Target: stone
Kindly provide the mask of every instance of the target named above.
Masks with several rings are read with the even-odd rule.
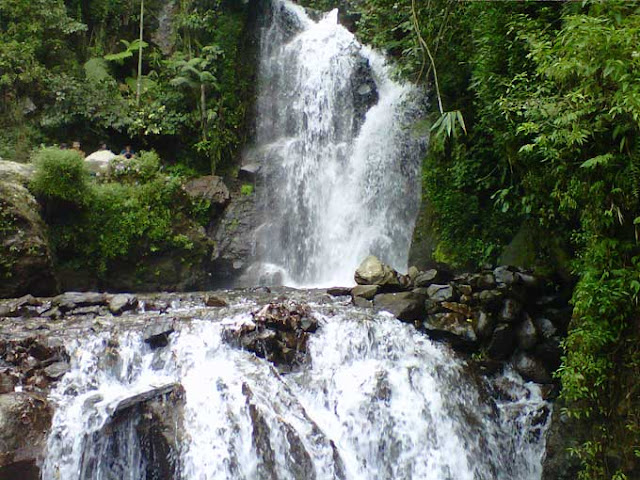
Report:
[[[419,273],[416,277],[414,283],[415,287],[427,287],[433,283],[435,283],[439,280],[438,278],[439,272],[435,269],[431,269],[424,272]]]
[[[7,393],[13,392],[18,380],[18,379],[8,371],[0,371],[0,395]]]
[[[427,335],[436,340],[444,340],[450,343],[455,347],[461,349],[474,349],[477,344],[477,337],[473,327],[473,322],[464,315],[453,312],[447,313],[440,313],[428,316],[422,325]]]
[[[219,296],[210,294],[209,294],[205,296],[205,305],[208,307],[224,307],[228,306],[228,302],[224,299]]]
[[[262,166],[258,163],[250,163],[241,166],[237,176],[241,180],[249,181],[253,182],[257,180],[257,177]]]
[[[351,295],[352,288],[350,287],[332,287],[327,289],[327,293],[332,296],[347,296]]]
[[[380,289],[380,285],[358,285],[352,289],[350,293],[354,297],[361,297],[367,300],[371,300],[379,293]]]
[[[493,272],[495,279],[498,284],[512,285],[516,283],[518,279],[516,272],[512,271],[510,267],[506,266],[498,266]]]
[[[554,325],[549,319],[545,318],[537,318],[534,320],[534,324],[539,334],[542,338],[547,339],[552,337],[557,334],[557,329]]]
[[[470,276],[468,281],[472,288],[476,290],[488,290],[496,288],[496,281],[493,273],[478,273]]]
[[[478,294],[477,301],[487,309],[492,310],[496,309],[500,304],[503,297],[503,293],[497,290],[483,290]]]
[[[189,196],[194,199],[208,201],[213,207],[224,207],[231,199],[230,193],[222,178],[218,176],[208,175],[191,180],[184,185],[184,189]]]
[[[525,317],[516,330],[516,335],[518,347],[523,350],[528,351],[533,349],[537,343],[537,331],[533,322],[529,316],[525,314],[524,318]]]
[[[542,363],[534,357],[525,352],[517,352],[513,359],[514,369],[526,380],[541,384],[551,383],[552,379]]]
[[[534,353],[537,358],[539,358],[542,363],[549,372],[555,372],[560,366],[563,353],[560,337],[556,336],[553,336],[538,344],[535,348]]]
[[[515,340],[515,334],[513,326],[509,324],[498,324],[495,329],[494,329],[487,347],[487,353],[490,358],[497,360],[502,360],[508,358],[511,353],[513,352]]]
[[[44,368],[44,372],[47,377],[48,378],[56,381],[60,379],[68,372],[70,368],[69,363],[65,362],[56,362]]]
[[[427,294],[430,299],[434,301],[439,302],[452,301],[454,298],[454,291],[452,286],[447,284],[442,285],[438,284],[433,284],[428,287]]]
[[[138,304],[138,300],[134,295],[128,294],[117,294],[110,298],[108,304],[110,312],[114,315],[120,315],[125,312],[132,310],[136,308]]]
[[[152,320],[146,326],[143,333],[143,339],[145,343],[149,344],[152,349],[164,347],[168,345],[169,339],[169,335],[174,332],[174,319],[169,319],[157,318]]]
[[[515,321],[520,313],[521,309],[520,303],[513,299],[509,298],[504,301],[501,309],[499,315],[500,320],[509,323]]]
[[[466,318],[470,318],[473,314],[471,308],[467,305],[462,303],[448,302],[441,302],[441,306],[448,310],[464,315]]]
[[[53,300],[53,305],[57,306],[61,311],[66,312],[78,307],[81,307],[97,305],[104,305],[106,302],[106,295],[102,293],[92,292],[67,292],[57,296]]]
[[[361,308],[373,308],[373,301],[365,299],[365,298],[359,296],[356,296],[352,297],[352,302],[354,306]]]
[[[413,266],[412,266],[408,269],[408,273],[407,274],[410,278],[413,284],[414,283],[415,283],[416,278],[419,276],[420,272],[417,267]]]
[[[401,285],[398,277],[398,273],[390,267],[382,263],[377,257],[370,255],[364,259],[355,272],[354,278],[357,284],[362,285],[378,285],[386,287],[400,287]]]
[[[473,290],[471,286],[466,284],[458,284],[456,287],[458,291],[459,291],[461,295],[471,296],[473,292]]]
[[[475,325],[476,333],[479,339],[484,341],[490,338],[493,332],[495,322],[493,317],[484,311],[479,311],[476,316],[477,316],[477,320]]]
[[[374,307],[380,310],[384,310],[391,313],[400,320],[410,322],[420,320],[425,316],[425,308],[424,306],[425,298],[421,295],[410,292],[400,292],[398,293],[393,293],[379,294],[374,297]]]
[[[0,160],[0,233],[0,298],[16,297],[28,293],[39,296],[57,294],[58,286],[49,239],[48,228],[41,215],[39,204],[29,190],[28,185],[33,175],[33,166]]]

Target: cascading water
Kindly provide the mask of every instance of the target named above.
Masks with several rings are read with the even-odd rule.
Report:
[[[432,343],[428,338],[385,313],[374,314],[338,301],[329,304],[309,303],[321,325],[309,343],[309,363],[293,373],[281,374],[267,361],[227,343],[225,333],[250,320],[249,312],[256,304],[245,300],[204,320],[198,320],[198,309],[191,312],[195,320],[183,323],[166,348],[152,350],[137,333],[123,333],[116,342],[103,335],[71,346],[72,368],[53,394],[58,404],[48,444],[48,454],[43,469],[43,480],[178,478],[184,480],[296,479],[393,480],[539,480],[540,476],[546,405],[537,386],[524,383],[515,375],[509,380],[521,399],[515,402],[491,399],[487,394],[488,383],[469,374],[467,367],[446,347]],[[145,446],[137,433],[139,419],[134,413],[114,427],[111,416],[122,399],[176,381],[184,388],[184,405],[171,407],[179,417],[180,433],[175,454],[175,477],[147,476],[149,459],[142,455]],[[306,293],[290,293],[305,301]]]
[[[418,110],[418,94],[409,86],[393,82],[383,57],[357,42],[354,36],[337,22],[337,9],[317,22],[311,21],[302,8],[286,0],[272,0],[270,20],[262,31],[256,146],[248,155],[248,161],[261,164],[262,177],[259,200],[265,221],[257,233],[257,252],[260,263],[251,270],[254,277],[279,270],[288,285],[311,285],[352,284],[355,267],[369,254],[374,254],[398,270],[406,270],[408,253],[419,202],[419,154],[422,145],[409,128],[411,116]]]

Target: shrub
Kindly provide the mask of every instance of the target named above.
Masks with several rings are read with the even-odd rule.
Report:
[[[150,181],[157,175],[160,169],[160,159],[155,151],[142,151],[136,156],[130,159],[119,156],[111,160],[109,167],[111,177],[120,181],[137,183]]]
[[[36,167],[36,172],[31,184],[31,190],[38,196],[46,200],[56,200],[85,206],[88,202],[89,188],[88,183],[89,175],[82,158],[78,153],[72,150],[63,150],[56,148],[43,148],[34,154],[32,160]]]

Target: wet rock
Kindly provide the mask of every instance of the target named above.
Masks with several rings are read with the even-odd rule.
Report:
[[[228,306],[228,302],[224,299],[217,295],[209,294],[205,296],[205,305],[209,307],[224,307]]]
[[[256,182],[258,174],[262,166],[258,163],[250,163],[248,164],[242,165],[238,173],[238,178],[245,181]]]
[[[68,362],[56,362],[44,368],[44,372],[47,377],[51,380],[55,381],[60,379],[69,371],[70,367]]]
[[[109,300],[108,304],[110,312],[114,315],[120,315],[126,311],[132,310],[136,308],[138,304],[138,300],[134,295],[128,294],[116,294]]]
[[[458,291],[461,295],[470,296],[472,295],[473,291],[472,287],[470,285],[464,284],[458,284],[456,287]]]
[[[151,321],[145,328],[143,335],[143,339],[145,343],[149,344],[151,348],[160,348],[168,345],[169,339],[169,335],[174,332],[174,319],[167,319],[159,318]]]
[[[533,322],[529,316],[526,314],[524,319],[517,328],[516,333],[518,347],[526,351],[533,349],[537,342],[537,332]]]
[[[58,307],[61,311],[66,312],[74,309],[74,308],[98,305],[104,305],[106,302],[106,295],[102,293],[92,292],[66,292],[53,298],[53,305]]]
[[[491,338],[487,347],[487,353],[491,359],[501,360],[505,359],[513,352],[515,340],[515,332],[513,326],[508,324],[499,324],[493,331]]]
[[[412,266],[408,269],[408,273],[407,274],[411,280],[411,281],[415,286],[415,282],[416,278],[420,275],[420,272],[417,267],[413,266]]]
[[[487,309],[490,310],[495,310],[500,304],[503,297],[503,293],[497,290],[484,290],[479,293],[477,297],[477,301]]]
[[[536,358],[525,352],[517,352],[513,360],[514,367],[519,374],[526,380],[542,384],[551,383],[552,379],[543,364],[538,360]]]
[[[425,314],[424,303],[426,299],[422,296],[413,292],[401,292],[397,293],[378,294],[374,298],[374,307],[380,310],[384,310],[391,313],[400,320],[409,322],[419,320],[423,318]]]
[[[448,302],[454,300],[454,291],[452,286],[447,284],[433,284],[428,287],[427,292],[428,297],[433,301],[438,302]]]
[[[377,257],[370,255],[360,264],[355,273],[354,278],[357,284],[362,285],[379,285],[379,286],[396,288],[401,286],[400,282],[398,278],[398,273],[390,267],[382,263]]]
[[[553,372],[557,370],[561,363],[561,358],[563,354],[563,351],[560,338],[556,335],[545,340],[536,346],[534,350],[535,355],[542,363],[549,372]]]
[[[230,200],[230,193],[222,178],[214,175],[209,175],[196,178],[183,185],[186,192],[193,200],[203,200],[209,202],[214,209],[220,209],[226,205]]]
[[[493,332],[495,322],[493,317],[486,312],[480,310],[477,314],[477,320],[475,325],[477,337],[481,340],[486,340],[490,338]]]
[[[417,287],[427,287],[433,283],[438,283],[436,282],[442,281],[442,277],[436,269],[431,269],[421,273],[415,278],[414,285]]]
[[[576,480],[581,470],[581,461],[577,456],[570,453],[570,449],[574,449],[582,445],[590,436],[589,423],[569,417],[564,411],[561,404],[556,404],[553,409],[551,421],[546,437],[546,447],[543,462],[543,473],[541,478],[552,480]]]
[[[0,395],[3,394],[13,392],[18,380],[15,376],[10,373],[9,368],[4,371],[0,371]]]
[[[332,296],[347,296],[351,295],[352,288],[350,287],[332,287],[327,289],[327,293]]]
[[[552,337],[557,334],[557,329],[554,325],[549,319],[545,318],[537,318],[534,320],[534,324],[539,334],[542,338],[547,339]]]
[[[46,398],[36,394],[15,392],[0,395],[0,478],[27,480],[39,480],[38,464],[42,457],[49,428],[51,423],[52,413]]]
[[[518,280],[516,273],[510,267],[506,266],[501,266],[496,268],[493,272],[494,277],[497,283],[502,284],[511,285],[515,284]]]
[[[463,303],[449,302],[441,302],[441,306],[448,310],[464,315],[466,318],[470,318],[473,315],[471,307]]]
[[[496,281],[494,275],[491,273],[479,273],[470,276],[468,280],[469,283],[474,290],[488,290],[496,288]]]
[[[477,337],[473,327],[473,322],[468,319],[468,317],[459,313],[452,312],[448,313],[441,313],[428,316],[421,326],[430,337],[437,340],[443,340],[447,341],[457,348],[464,349],[472,349],[476,347],[477,343]]]
[[[365,298],[358,296],[353,296],[352,301],[353,305],[360,308],[373,308],[373,301],[365,299]]]
[[[361,297],[367,300],[372,300],[378,294],[380,290],[380,286],[376,285],[358,285],[352,289],[350,293],[354,297]]]
[[[513,299],[507,298],[503,303],[502,308],[499,314],[500,320],[509,323],[514,322],[517,318],[521,311],[522,307],[520,303]]]

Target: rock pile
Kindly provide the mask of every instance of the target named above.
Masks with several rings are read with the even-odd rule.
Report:
[[[227,338],[236,341],[243,348],[250,351],[282,368],[290,368],[304,362],[309,334],[317,331],[318,323],[307,305],[291,301],[286,301],[281,303],[270,303],[252,313],[252,321],[243,323],[236,328],[227,331]]]
[[[368,256],[354,274],[358,285],[350,291],[355,306],[370,307],[390,312],[400,320],[411,323],[435,340],[448,342],[453,348],[467,352],[479,353],[476,358],[482,358],[479,364],[486,372],[508,360],[525,379],[540,383],[552,383],[552,374],[560,365],[561,349],[560,342],[570,319],[570,310],[562,296],[555,293],[555,287],[523,270],[505,266],[457,276],[436,269],[421,272],[412,266],[407,275],[400,274],[373,256]]]

